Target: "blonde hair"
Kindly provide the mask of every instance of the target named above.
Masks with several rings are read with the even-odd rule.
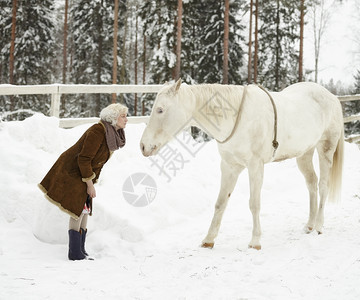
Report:
[[[109,105],[103,109],[102,110],[100,113],[100,119],[104,121],[108,122],[113,126],[115,126],[117,122],[118,117],[122,114],[127,114],[128,110],[128,108],[127,107],[123,105],[118,103],[114,103]]]

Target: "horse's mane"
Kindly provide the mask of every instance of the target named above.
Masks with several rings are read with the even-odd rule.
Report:
[[[189,85],[188,87],[194,95],[198,101],[206,102],[207,101],[215,101],[219,99],[223,99],[223,100],[228,102],[228,103],[237,107],[238,106],[242,96],[243,87],[238,85],[232,85],[210,84],[202,84],[198,85]]]
[[[239,115],[241,108],[241,101],[244,89],[244,86],[213,84],[203,84],[199,85],[185,85],[180,89],[183,94],[181,96],[182,99],[193,99],[196,101],[194,115],[197,126],[215,138],[223,141],[232,131],[238,115]]]

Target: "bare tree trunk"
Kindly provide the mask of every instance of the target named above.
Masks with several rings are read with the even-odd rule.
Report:
[[[225,4],[224,21],[224,47],[223,52],[224,50],[223,70],[223,84],[228,84],[228,64],[229,40],[229,0],[225,0]]]
[[[126,42],[128,31],[128,6],[127,6],[129,2],[126,2],[126,10],[124,24],[125,22],[124,29],[123,47],[122,50],[122,61],[120,73],[120,82],[121,84],[125,84],[126,83],[125,72],[126,53]],[[120,94],[120,103],[124,103],[124,98],[123,94]]]
[[[146,36],[144,31],[143,38],[143,70],[143,83],[145,86],[146,80],[146,48]],[[143,98],[142,105],[142,116],[144,116],[145,112],[145,105],[144,100]]]
[[[63,66],[62,79],[63,84],[66,84],[66,80],[67,62],[67,39],[68,21],[68,0],[65,0],[65,4],[64,21],[64,27],[63,46]]]
[[[9,82],[10,84],[14,84],[14,58],[15,42],[16,22],[17,4],[17,0],[13,0],[12,3],[13,4],[12,9],[12,17],[11,36],[10,54],[9,69],[9,77],[10,75]]]
[[[314,33],[314,42],[315,60],[315,66],[314,64],[315,71],[314,69],[315,74],[314,74],[316,84],[318,81],[318,67],[319,55],[320,51],[321,37],[320,33],[321,29],[320,28],[318,33],[316,22],[316,11],[315,7],[313,12],[314,16],[314,29],[313,27]],[[321,25],[320,26],[321,28]]]
[[[275,89],[276,91],[279,90],[280,82],[280,46],[281,48],[280,39],[280,0],[277,0],[276,13],[276,45],[275,64]]]
[[[142,80],[144,85],[146,82],[146,61],[147,57],[146,56],[146,39],[147,41],[146,36],[144,32],[143,37],[143,73]]]
[[[14,57],[15,43],[16,23],[17,2],[17,1],[18,0],[13,0],[12,15],[11,37],[10,53],[9,64],[9,82],[10,84],[14,84]],[[14,99],[14,95],[10,96],[10,111],[13,111],[15,107]]]
[[[318,68],[320,52],[320,49],[322,37],[325,31],[330,18],[330,11],[326,9],[325,8],[325,2],[324,0],[320,0],[319,7],[320,11],[320,15],[318,20],[317,17],[317,8],[316,4],[313,8],[313,26],[314,38],[315,60],[315,82],[318,82]]]
[[[177,15],[177,35],[176,54],[176,63],[175,74],[175,78],[176,82],[180,77],[181,61],[181,48],[182,28],[182,0],[178,0]]]
[[[250,3],[250,7],[249,14],[250,12],[249,27],[249,36],[248,53],[248,81],[249,85],[251,82],[252,74],[252,25],[253,7],[253,0],[251,0]]]
[[[73,35],[74,37],[72,30],[73,32],[73,19],[70,13],[69,18],[69,34],[70,32],[69,43],[70,44],[69,46],[68,53],[69,51],[70,60],[68,68],[69,74],[72,74],[73,59],[74,53],[74,46]],[[70,0],[70,6],[71,8],[73,4],[73,0]],[[72,80],[70,77],[70,81]]]
[[[315,59],[315,81],[317,84],[318,80],[318,62],[319,60],[317,56]]]
[[[119,4],[118,0],[115,0],[114,15],[114,27],[113,46],[113,66],[112,83],[115,84],[117,83],[117,45],[118,25],[118,12]],[[116,93],[113,93],[112,96],[112,103],[116,103]]]
[[[100,12],[103,6],[103,0],[101,0],[99,10],[97,11],[98,25],[98,30],[99,42],[97,62],[97,84],[101,84],[101,70],[102,66],[103,48],[103,24],[102,15],[98,12]],[[97,116],[100,112],[101,100],[101,94],[99,93],[100,94],[96,94],[96,102],[95,113]]]
[[[259,5],[258,0],[256,0],[255,5],[255,10],[256,8],[255,15],[255,40],[254,59],[254,83],[257,83],[257,79],[258,55],[258,28],[259,10]]]
[[[304,1],[306,0],[300,0],[300,40],[299,59],[299,76],[298,80],[299,82],[303,81],[303,48],[304,30]]]
[[[63,62],[62,83],[66,85],[67,62],[67,43],[68,33],[67,35],[68,29],[68,0],[65,0],[65,1],[64,24],[63,49]],[[61,94],[61,104],[62,108],[61,111],[61,115],[64,116],[65,114],[65,106],[66,98],[65,94]]]
[[[134,58],[134,65],[135,85],[139,84],[138,83],[138,42],[138,18],[137,14],[138,8],[138,4],[136,4],[136,8],[135,15],[136,19],[135,26],[135,37]],[[135,93],[134,109],[134,113],[135,117],[137,115],[137,111],[138,97],[137,93]]]

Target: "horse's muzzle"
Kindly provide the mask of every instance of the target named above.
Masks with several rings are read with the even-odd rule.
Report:
[[[156,145],[150,145],[150,147],[146,147],[144,143],[142,141],[140,144],[140,148],[143,155],[146,157],[156,154],[157,150],[158,150],[158,146]]]

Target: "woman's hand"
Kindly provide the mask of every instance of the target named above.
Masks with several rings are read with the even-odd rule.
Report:
[[[96,191],[92,180],[88,180],[87,182],[86,180],[87,188],[87,193],[91,198],[95,198],[96,196]]]

